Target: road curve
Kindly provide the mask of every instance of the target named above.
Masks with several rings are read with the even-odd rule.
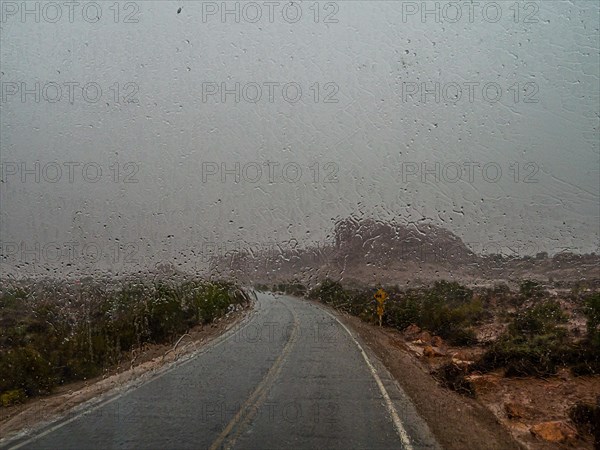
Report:
[[[160,373],[140,386],[134,386],[78,413],[10,443],[6,448],[23,449],[296,449],[406,449],[439,448],[427,426],[419,417],[411,403],[381,363],[330,313],[317,305],[292,297],[258,293],[254,310],[248,318],[191,358]]]

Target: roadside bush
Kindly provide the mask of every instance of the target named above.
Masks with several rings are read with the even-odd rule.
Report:
[[[318,299],[324,303],[336,306],[344,303],[349,299],[349,294],[344,289],[341,283],[330,279],[326,279],[310,293],[311,297]]]
[[[416,324],[420,327],[440,336],[455,345],[470,345],[476,342],[476,337],[472,327],[483,318],[483,305],[480,299],[473,299],[473,291],[455,282],[440,281],[435,283],[433,287],[426,289],[412,289],[405,292],[400,292],[395,289],[389,289],[390,297],[385,304],[384,324],[402,330],[411,324]],[[326,279],[321,285],[310,293],[312,298],[316,298],[329,305],[356,315],[369,322],[375,322],[375,303],[372,291],[346,291],[339,282]]]
[[[473,299],[473,291],[455,282],[440,281],[435,283],[433,287],[425,290],[410,290],[398,299],[392,299],[389,305],[386,323],[401,330],[413,323],[420,327],[440,336],[453,345],[470,345],[476,342],[475,332],[472,327],[483,318],[483,305],[481,299]]]
[[[207,283],[202,286],[195,292],[194,299],[194,303],[197,309],[200,322],[205,324],[213,322],[218,317],[222,315],[226,312],[228,306],[232,303],[229,292],[231,286],[226,284]]]
[[[67,382],[96,376],[122,359],[123,353],[146,343],[161,343],[171,341],[197,324],[211,322],[225,314],[230,305],[244,303],[246,298],[234,290],[233,284],[222,282],[191,281],[178,283],[136,281],[109,291],[91,281],[79,285],[62,283],[34,285],[35,301],[22,291],[3,291],[0,297],[0,314],[2,329],[0,335],[0,395],[5,406],[30,397],[49,393],[54,386]]]
[[[147,312],[146,319],[148,326],[148,333],[152,341],[157,342],[162,342],[182,333],[187,329],[185,305],[183,301],[183,294],[173,286],[163,282],[159,282],[155,284],[152,294],[147,302]]]
[[[489,350],[484,353],[477,365],[477,370],[488,371],[502,367],[506,369],[505,375],[509,377],[514,376],[546,376],[555,374],[558,366],[564,363],[563,357],[568,351],[563,339],[558,335],[549,334],[530,338],[526,338],[522,336],[512,336],[506,335],[498,339]]]
[[[469,371],[465,368],[462,368],[452,363],[446,363],[433,373],[434,376],[442,386],[455,391],[463,395],[470,397],[475,397],[475,390],[471,382],[465,378]]]
[[[308,293],[308,297],[319,300],[331,306],[359,317],[368,322],[374,322],[375,318],[375,314],[373,294],[369,291],[351,291],[345,290],[339,282],[327,279],[317,287]]]
[[[6,407],[22,403],[27,399],[25,392],[21,389],[17,389],[8,391],[0,395],[0,404],[5,407]]]
[[[477,344],[478,340],[475,332],[473,328],[469,327],[463,328],[459,325],[450,328],[443,332],[438,333],[440,336],[445,338],[450,344],[458,346],[469,346]]]
[[[573,346],[568,362],[571,367],[571,371],[573,375],[577,376],[596,375],[600,375],[600,349],[596,346],[590,346],[588,342],[583,342]]]
[[[461,285],[457,282],[439,281],[434,283],[433,288],[429,289],[428,292],[431,296],[435,296],[444,300],[452,305],[463,305],[469,302],[473,296],[473,291]]]
[[[562,310],[559,303],[554,300],[547,300],[517,313],[517,316],[509,326],[509,332],[515,336],[530,336],[556,333],[558,324],[567,322],[568,317]]]
[[[35,349],[29,346],[12,349],[4,352],[0,356],[0,392],[4,394],[8,391],[21,390],[29,397],[49,393],[53,386],[57,384],[58,378],[49,361]]]
[[[129,283],[112,295],[106,293],[107,299],[102,306],[102,313],[100,319],[105,325],[101,331],[105,336],[106,344],[108,348],[106,354],[112,356],[112,361],[119,357],[122,351],[128,351],[132,348],[140,346],[149,339],[150,334],[146,324],[145,316],[147,298],[150,296],[149,287],[139,283]]]
[[[582,434],[591,434],[594,438],[594,448],[600,448],[600,396],[598,396],[595,404],[581,402],[577,402],[574,406],[569,409],[568,413],[569,417],[576,426],[579,433]]]
[[[568,319],[556,301],[548,300],[518,313],[517,317],[509,325],[507,332],[491,345],[478,361],[476,369],[484,371],[488,371],[504,367],[506,376],[545,376],[555,374],[558,366],[566,364],[573,354],[572,347],[568,345],[565,329],[558,327]]]
[[[412,324],[418,324],[422,326],[421,316],[422,306],[422,300],[418,292],[414,291],[408,291],[406,294],[398,297],[393,297],[386,303],[386,312],[384,316],[386,326],[387,325],[402,330]]]

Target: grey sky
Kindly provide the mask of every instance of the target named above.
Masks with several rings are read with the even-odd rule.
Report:
[[[446,2],[439,2],[441,24],[432,13],[422,18],[419,2],[320,2],[317,22],[313,2],[296,2],[303,16],[294,24],[292,10],[282,16],[284,1],[274,8],[272,22],[264,2],[256,2],[264,17],[251,24],[257,10],[240,2],[240,18],[209,14],[222,2],[122,2],[117,20],[111,2],[99,3],[102,17],[92,24],[94,8],[74,9],[71,23],[66,6],[56,24],[54,11],[40,3],[39,24],[33,13],[24,18],[4,2],[0,36],[2,99],[0,146],[4,172],[1,193],[1,241],[5,243],[97,243],[106,254],[122,243],[136,245],[144,264],[170,259],[177,250],[219,242],[283,242],[294,239],[304,243],[325,239],[335,219],[355,214],[408,223],[423,218],[452,230],[477,251],[494,241],[507,248],[525,248],[528,242],[552,253],[566,247],[576,251],[597,251],[599,236],[599,73],[599,3],[580,1],[498,3],[502,17],[494,23],[498,8],[486,1],[471,11],[465,2],[460,20]],[[68,98],[67,82],[97,83],[103,94],[95,104],[76,88],[72,105]],[[55,95],[50,81],[62,85],[63,98],[55,103],[10,91],[16,87],[33,89],[37,81],[46,97]],[[240,102],[231,93],[223,100],[210,89],[233,88],[240,82]],[[94,184],[82,178],[82,164],[92,171],[102,168],[102,177]],[[34,172],[21,179],[21,162],[35,171],[34,161],[40,161],[39,183]],[[233,170],[240,163],[240,182],[229,172],[222,181],[221,163]],[[63,165],[62,177],[52,184],[54,167],[47,163]],[[423,81],[430,91],[439,83],[439,99],[431,93],[422,98]],[[270,102],[268,82],[297,84],[276,87]],[[65,162],[78,163],[70,181]],[[422,163],[432,170],[438,162],[440,172],[422,174]],[[298,84],[303,89],[298,102],[291,102]],[[455,180],[456,167],[472,169]],[[262,98],[253,104],[257,86],[262,89]],[[136,103],[122,100],[128,93]],[[463,96],[456,100],[457,84]]]

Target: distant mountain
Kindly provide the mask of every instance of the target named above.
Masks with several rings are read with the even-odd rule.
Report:
[[[260,250],[232,252],[226,255],[213,258],[211,262],[212,271],[221,275],[234,277],[242,282],[269,283],[296,280],[311,285],[326,277],[361,282],[402,284],[409,283],[425,283],[440,279],[455,279],[467,283],[477,283],[491,281],[515,282],[520,279],[531,278],[542,280],[588,280],[596,284],[600,278],[600,258],[596,255],[579,255],[564,253],[550,258],[543,252],[534,257],[509,257],[498,255],[478,255],[471,251],[458,236],[443,228],[428,224],[403,225],[370,219],[358,219],[351,217],[336,222],[333,232],[333,242],[302,248],[286,248],[282,247]]]
[[[433,263],[441,265],[464,264],[476,262],[477,256],[465,245],[461,239],[446,229],[427,224],[406,226],[369,219],[357,220],[353,218],[348,218],[337,223],[335,227],[335,253],[337,258],[356,258],[364,263],[379,263],[402,262]]]
[[[449,268],[477,263],[478,258],[456,235],[445,229],[431,225],[407,226],[368,219],[359,220],[351,217],[337,222],[334,228],[334,237],[333,242],[305,248],[271,248],[260,251],[238,251],[212,258],[211,269],[219,273],[250,277],[252,279],[283,279],[287,277],[295,277],[303,279],[326,275],[338,277],[347,270],[357,267],[376,267],[382,269],[401,266],[413,269],[417,266],[426,264],[440,266]]]

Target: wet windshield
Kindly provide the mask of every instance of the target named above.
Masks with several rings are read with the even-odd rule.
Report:
[[[600,5],[591,1],[180,1],[94,2],[0,1],[0,448],[407,448],[591,448],[600,444],[600,53]]]

